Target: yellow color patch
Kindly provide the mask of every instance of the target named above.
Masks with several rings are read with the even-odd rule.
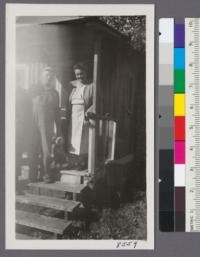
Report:
[[[174,116],[185,116],[185,94],[175,94],[174,97]]]

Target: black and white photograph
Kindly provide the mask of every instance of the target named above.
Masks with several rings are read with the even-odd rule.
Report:
[[[154,244],[154,67],[154,5],[93,5],[7,4],[6,9],[6,214],[6,248],[12,249],[154,249]]]

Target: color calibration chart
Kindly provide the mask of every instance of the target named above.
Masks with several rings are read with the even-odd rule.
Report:
[[[200,59],[200,19],[194,18],[186,18],[184,24],[177,24],[173,18],[164,18],[159,20],[159,173],[159,205],[160,231],[182,232],[186,231],[191,232],[196,232],[200,231]]]

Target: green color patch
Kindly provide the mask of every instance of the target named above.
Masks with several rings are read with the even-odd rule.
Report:
[[[174,72],[174,92],[177,93],[185,93],[185,70],[182,69],[178,70],[180,69],[175,69]]]

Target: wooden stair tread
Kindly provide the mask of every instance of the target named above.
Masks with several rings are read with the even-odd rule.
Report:
[[[62,235],[66,229],[70,226],[72,222],[56,218],[39,215],[40,214],[16,210],[16,224],[38,229],[50,232],[57,234]]]
[[[77,170],[61,170],[60,173],[66,175],[82,176],[88,175],[88,170],[79,171]]]
[[[29,183],[28,186],[31,187],[44,189],[48,189],[58,191],[66,192],[77,193],[81,193],[81,191],[87,186],[83,184],[81,184],[73,185],[65,183],[58,182],[47,184],[43,182],[38,182],[36,183]]]
[[[16,239],[26,240],[30,240],[37,239],[33,237],[25,234],[17,233],[16,232],[16,237],[15,235]]]
[[[77,207],[80,205],[80,202],[75,201],[71,200],[67,200],[59,198],[50,197],[41,195],[33,195],[28,193],[25,195],[17,195],[16,198],[16,202],[23,204],[27,204],[36,205],[42,207],[44,207],[58,210],[63,211],[71,212]]]

